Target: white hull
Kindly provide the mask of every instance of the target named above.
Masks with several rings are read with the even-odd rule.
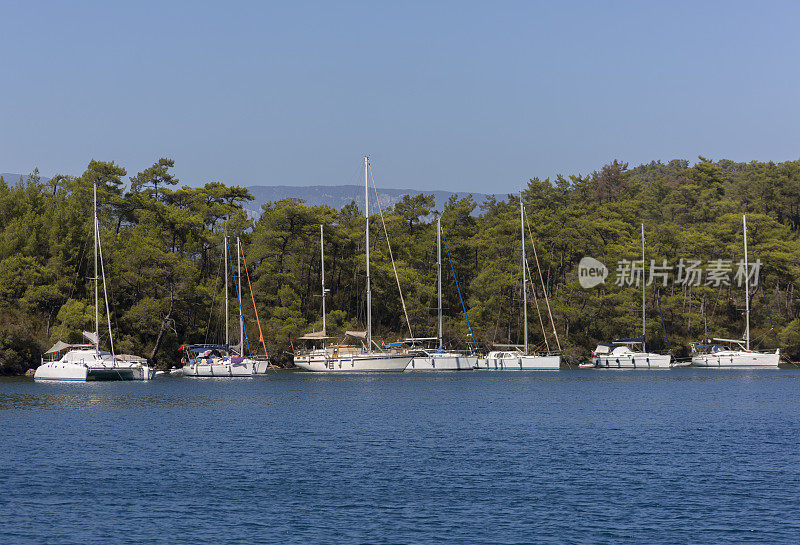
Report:
[[[593,360],[595,367],[602,368],[629,369],[669,369],[671,366],[671,355],[667,355],[648,353],[628,352],[630,353],[601,355],[595,356]]]
[[[503,358],[485,358],[477,359],[476,366],[477,369],[495,370],[558,370],[560,367],[561,357],[558,355],[534,356],[522,356]]]
[[[155,376],[155,371],[148,366],[139,365],[89,366],[72,363],[48,362],[37,368],[34,377],[35,381],[67,381],[76,382],[99,381],[136,380],[144,381],[149,380]]]
[[[202,363],[185,365],[182,369],[184,376],[195,377],[251,377],[254,372],[254,362],[246,360],[239,363],[224,362],[214,363]]]
[[[717,353],[696,355],[692,359],[692,366],[703,367],[730,368],[777,368],[779,364],[780,356],[779,352],[769,353],[738,351],[725,351]]]
[[[413,355],[389,355],[377,354],[375,355],[355,355],[336,358],[326,358],[319,356],[294,356],[294,364],[305,371],[323,372],[401,372],[407,367],[413,358]]]
[[[253,368],[253,374],[266,374],[269,368],[270,362],[267,360],[260,359],[262,360],[253,360],[252,364]]]
[[[406,368],[406,371],[447,371],[472,370],[475,366],[477,358],[463,355],[448,355],[433,355],[414,357]]]

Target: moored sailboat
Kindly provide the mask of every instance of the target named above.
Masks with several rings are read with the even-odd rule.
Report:
[[[646,334],[645,263],[645,249],[644,226],[642,222],[641,230],[642,266],[640,279],[642,287],[642,333],[640,337],[616,339],[609,344],[599,344],[590,357],[595,367],[604,368],[653,369],[671,367],[672,358],[670,354],[660,354],[647,351],[645,338]]]
[[[115,354],[111,326],[111,322],[102,256],[102,249],[99,237],[99,224],[97,214],[97,184],[93,186],[93,223],[94,253],[95,331],[82,333],[92,344],[70,344],[59,341],[43,355],[42,362],[35,372],[33,377],[37,381],[70,381],[75,382],[129,380],[149,380],[155,376],[155,371],[144,358],[128,355]],[[102,273],[104,297],[108,326],[110,352],[100,349],[99,320],[99,283],[100,273]]]
[[[370,261],[369,228],[369,160],[365,155],[364,160],[365,192],[365,210],[366,226],[365,230],[366,264],[366,314],[367,328],[364,332],[348,331],[347,336],[361,340],[361,345],[325,345],[327,338],[324,325],[322,332],[306,335],[300,338],[306,340],[320,340],[322,347],[296,351],[293,356],[293,361],[296,366],[306,371],[323,372],[399,372],[404,370],[413,358],[413,354],[401,347],[393,349],[375,349],[372,337]],[[324,252],[321,248],[323,276],[323,306],[325,293],[324,280]]]
[[[224,309],[225,317],[225,344],[199,344],[183,346],[178,350],[184,352],[182,374],[191,377],[250,377],[254,374],[265,372],[269,365],[270,360],[244,356],[245,342],[249,348],[244,321],[241,296],[241,258],[243,254],[240,240],[237,236],[237,269],[233,273],[238,308],[239,326],[239,344],[232,348],[230,344],[229,319],[229,293],[228,264],[230,260],[232,269],[233,264],[229,249],[227,235],[224,239],[225,283]],[[263,345],[263,336],[260,340]]]
[[[525,247],[525,226],[524,203],[520,194],[520,218],[521,230],[522,264],[523,320],[523,346],[508,345],[506,349],[489,352],[485,358],[477,359],[476,368],[490,370],[559,370],[561,362],[561,355],[557,353],[533,353],[529,352],[527,302],[527,284],[526,269],[527,265]]]
[[[739,340],[727,339],[714,339],[710,342],[696,344],[692,344],[692,365],[699,367],[738,368],[777,368],[780,362],[780,349],[770,352],[754,351],[750,349],[750,298],[749,293],[750,275],[748,257],[746,215],[742,215],[745,277],[745,302],[746,306],[744,339]]]
[[[406,371],[448,371],[471,370],[476,366],[477,358],[473,354],[443,349],[442,280],[442,263],[441,242],[442,238],[441,227],[441,217],[437,216],[436,220],[437,230],[437,295],[438,327],[436,340],[437,344],[437,349],[421,349],[408,365]],[[411,343],[418,340],[434,340],[432,339],[410,339]]]

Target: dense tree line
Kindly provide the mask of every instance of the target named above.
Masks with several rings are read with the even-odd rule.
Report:
[[[338,210],[291,199],[264,204],[258,217],[250,217],[242,205],[253,197],[243,188],[212,181],[201,187],[179,186],[169,159],[162,159],[133,177],[113,162],[91,161],[82,176],[57,176],[44,182],[36,172],[17,181],[0,180],[0,371],[9,375],[37,365],[43,351],[57,340],[81,342],[81,331],[93,328],[92,253],[92,186],[98,184],[102,247],[117,351],[144,355],[164,368],[176,364],[180,344],[223,340],[222,237],[241,237],[247,264],[242,302],[253,351],[258,337],[248,284],[249,276],[267,347],[275,361],[286,363],[294,342],[304,332],[321,329],[319,225],[325,230],[328,333],[363,328],[365,310],[364,217],[354,202]],[[735,283],[736,265],[743,255],[741,213],[748,213],[750,258],[760,261],[757,286],[752,291],[752,338],[765,348],[779,344],[790,359],[800,358],[800,319],[794,291],[800,276],[800,161],[780,163],[713,161],[701,157],[693,166],[686,161],[656,162],[631,168],[617,160],[588,175],[530,180],[523,194],[530,236],[527,251],[533,280],[528,287],[530,339],[536,347],[556,349],[544,297],[549,300],[560,343],[570,362],[586,356],[596,342],[639,334],[641,293],[635,284],[618,286],[620,262],[640,259],[640,222],[645,226],[648,260],[671,267],[667,286],[659,280],[647,287],[648,341],[653,348],[666,348],[660,315],[674,353],[686,356],[690,342],[705,336],[741,337],[744,290]],[[451,199],[436,211],[432,195],[409,196],[370,219],[375,333],[382,340],[436,334],[436,213],[440,213],[443,232],[476,339],[482,344],[522,342],[522,305],[519,195],[477,203],[469,196]],[[470,338],[448,258],[444,261],[445,341],[451,347],[464,347]],[[675,272],[680,261],[731,262],[729,283],[679,283]],[[596,288],[584,289],[578,283],[578,262],[587,255],[607,264],[611,276]],[[387,243],[387,234],[409,318],[406,324]],[[238,308],[231,282],[231,330],[235,340]]]

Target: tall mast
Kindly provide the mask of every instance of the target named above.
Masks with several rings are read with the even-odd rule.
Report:
[[[745,274],[746,305],[746,326],[745,333],[746,349],[750,350],[750,318],[749,295],[749,269],[747,247],[747,238],[746,215],[743,215],[744,248]]]
[[[230,345],[229,344],[229,317],[228,294],[228,248],[227,235],[225,235],[224,240],[224,250],[225,272],[225,342],[226,346]]]
[[[244,341],[244,323],[241,300],[241,248],[240,239],[237,235],[237,300],[239,307],[239,323],[240,327],[239,344],[239,355],[243,357]]]
[[[367,350],[371,350],[372,346],[372,333],[371,329],[372,325],[371,316],[371,296],[370,273],[370,264],[369,225],[369,204],[368,173],[369,163],[367,155],[364,159],[365,193],[365,211],[366,227],[365,231],[366,251],[366,304],[367,326],[366,336]]]
[[[642,285],[642,348],[643,352],[646,352],[645,341],[646,330],[645,319],[645,250],[644,227],[643,222],[641,225],[641,235],[642,257],[641,281]]]
[[[99,301],[98,268],[98,228],[97,205],[97,183],[95,182],[93,186],[93,204],[94,208],[93,212],[94,262],[95,306],[95,349],[99,354]]]
[[[524,220],[524,212],[523,197],[521,193],[520,198],[520,208],[521,230],[522,254],[522,283],[523,297],[524,319],[524,354],[528,356],[528,324],[527,313],[526,266],[525,241]]]
[[[326,336],[326,304],[325,297],[326,299],[325,279],[324,256],[324,242],[323,225],[320,223],[320,244],[321,266],[322,310],[322,328],[323,336]]]
[[[443,327],[442,304],[442,280],[441,247],[441,216],[437,216],[437,267],[438,289],[438,348],[442,349],[443,343]]]

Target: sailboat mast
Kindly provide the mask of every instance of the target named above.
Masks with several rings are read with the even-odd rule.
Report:
[[[244,341],[244,321],[242,312],[241,297],[241,246],[240,239],[237,235],[237,285],[237,299],[239,307],[239,323],[240,327],[239,344],[239,355],[243,357]]]
[[[437,267],[438,289],[438,348],[443,348],[443,326],[442,303],[442,274],[441,251],[441,216],[437,216]]]
[[[228,346],[229,344],[229,322],[228,289],[228,246],[227,235],[225,235],[224,240],[224,250],[225,272],[225,296],[224,294],[225,302],[225,345]]]
[[[747,238],[746,215],[743,214],[744,251],[745,271],[746,310],[746,326],[745,333],[746,349],[750,351],[750,317],[749,294],[749,268],[747,248]]]
[[[522,285],[523,297],[524,319],[524,354],[528,356],[528,324],[527,313],[526,266],[525,242],[524,219],[524,211],[523,198],[521,193],[520,198],[520,208],[521,230],[522,254]]]
[[[320,223],[320,244],[321,266],[321,285],[322,307],[322,328],[323,336],[326,336],[326,304],[325,297],[326,299],[325,278],[324,255],[324,240],[323,225]]]
[[[99,354],[99,296],[98,273],[98,229],[97,206],[97,183],[95,182],[93,186],[93,215],[94,259],[95,308],[95,349]]]
[[[646,352],[645,338],[646,334],[645,305],[645,250],[644,227],[643,222],[641,225],[641,236],[642,258],[641,280],[642,286],[642,348],[643,352]]]
[[[365,230],[366,252],[366,305],[367,325],[366,338],[367,350],[371,350],[372,344],[372,337],[371,296],[370,273],[370,264],[369,225],[369,206],[368,173],[369,164],[368,157],[364,156],[364,163],[365,189],[365,212],[366,226]]]

